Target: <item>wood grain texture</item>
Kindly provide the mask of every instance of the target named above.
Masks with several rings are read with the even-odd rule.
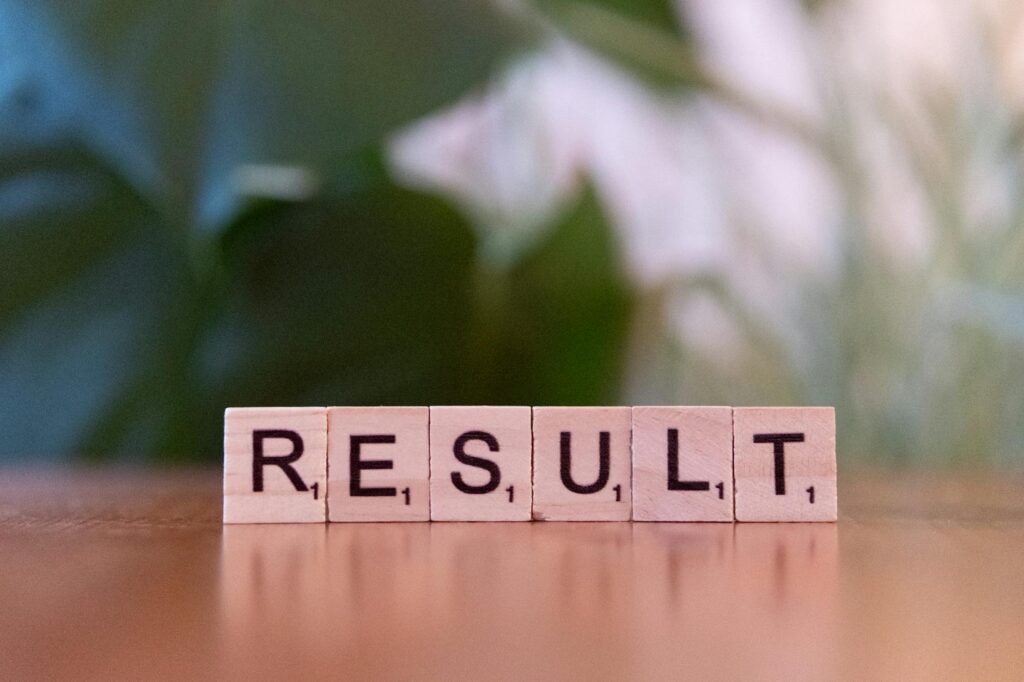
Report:
[[[728,407],[709,407],[637,406],[632,411],[633,521],[704,521],[733,522],[733,440],[732,409]],[[675,467],[670,461],[674,451]]]
[[[530,521],[532,507],[532,416],[530,407],[500,406],[431,406],[430,414],[431,519],[435,521]]]
[[[429,521],[429,460],[428,407],[409,407],[333,407],[328,410],[329,440],[328,494],[328,517],[331,522]]]
[[[223,523],[265,523],[324,522],[326,513],[327,422],[325,408],[282,407],[278,408],[228,408],[225,412],[223,500]],[[296,460],[279,465],[268,463],[254,471],[254,458],[259,448],[264,458],[291,456],[299,445],[302,449]],[[289,469],[299,478],[294,481],[289,477]]]
[[[733,409],[734,433],[735,512],[737,521],[835,521],[837,517],[837,477],[835,443],[835,413],[832,407],[772,408],[737,408]]]
[[[994,477],[844,471],[838,524],[645,524],[605,523],[221,525],[221,477],[219,471],[4,470],[0,472],[0,635],[3,678],[19,680],[426,679],[678,679],[681,671],[696,679],[1019,680],[1024,666],[1024,494],[1024,476],[1005,474]]]
[[[537,520],[568,521],[625,521],[631,519],[631,407],[534,407],[533,412],[534,462],[533,479],[534,496],[533,518]],[[607,438],[607,471],[601,476],[601,438]],[[563,468],[563,450],[567,446],[569,457]],[[576,485],[577,491],[569,489],[568,484]]]

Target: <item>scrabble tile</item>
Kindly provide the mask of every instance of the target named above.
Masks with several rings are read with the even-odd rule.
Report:
[[[333,407],[328,409],[328,517],[331,522],[390,521],[429,521],[429,474],[428,407]]]
[[[728,407],[634,407],[632,414],[632,459],[633,519],[639,521],[733,521],[732,409]]]
[[[261,523],[324,522],[326,510],[327,423],[325,408],[228,408],[225,413],[223,523]]]
[[[510,406],[492,407],[443,406],[430,408],[430,495],[431,521],[527,521],[531,519],[532,499],[532,441],[531,408]]]
[[[631,459],[630,455],[631,409],[627,407],[535,407],[533,411],[534,462],[533,481],[534,493],[533,518],[539,520],[590,521],[629,521],[631,514]]]
[[[734,463],[736,520],[741,521],[835,521],[837,517],[837,503],[834,408],[829,407],[804,408],[734,408]]]

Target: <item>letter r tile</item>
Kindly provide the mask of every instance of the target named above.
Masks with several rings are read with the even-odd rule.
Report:
[[[835,415],[833,407],[815,407],[793,408],[778,407],[774,408],[734,408],[734,447],[735,511],[737,521],[835,521],[837,517],[837,490],[835,440]]]
[[[325,407],[301,408],[286,407],[282,408],[228,408],[225,412],[223,523],[263,523],[324,522],[326,510],[327,423]]]
[[[430,513],[429,500],[429,472],[428,407],[332,407],[327,410],[328,428],[328,517],[331,522],[410,521],[428,521]]]
[[[533,518],[537,520],[568,521],[625,521],[631,518],[631,409],[627,407],[535,407],[533,411],[534,459],[533,483],[534,487]]]

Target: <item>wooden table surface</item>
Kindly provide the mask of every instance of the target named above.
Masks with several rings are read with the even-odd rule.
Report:
[[[1024,478],[976,479],[842,475],[839,524],[644,524],[640,523],[402,524],[220,526],[220,473],[0,471],[0,676],[4,679],[322,678],[573,679],[741,678],[746,679],[1024,679]]]

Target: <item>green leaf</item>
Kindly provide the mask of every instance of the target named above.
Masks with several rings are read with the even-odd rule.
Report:
[[[676,12],[674,3],[663,0],[535,0],[536,7],[563,34],[609,59],[655,86],[674,89],[706,86],[707,78],[701,68],[692,42]]]
[[[0,429],[5,457],[219,459],[224,406],[270,404],[428,404],[490,402],[610,403],[617,397],[630,299],[618,269],[611,232],[589,194],[520,265],[493,277],[479,269],[476,239],[465,218],[437,198],[398,187],[383,172],[376,149],[390,128],[455,96],[512,46],[509,31],[476,0],[436,0],[390,5],[366,2],[274,6],[258,0],[207,3],[0,1],[0,362]],[[311,173],[322,191],[302,202],[239,195],[233,179],[239,165],[282,164]],[[496,290],[504,307],[480,312]]]
[[[18,457],[55,458],[74,450],[86,451],[98,435],[97,430],[116,413],[125,430],[136,429],[125,446],[143,449],[154,442],[151,426],[138,418],[146,409],[159,411],[164,405],[162,389],[144,396],[136,391],[146,373],[169,354],[167,330],[179,320],[178,304],[189,287],[188,259],[165,230],[152,229],[154,217],[139,199],[98,167],[94,160],[69,143],[33,149],[27,147],[3,162],[0,179],[0,367],[0,433],[4,434],[3,455]]]
[[[88,164],[88,158],[70,153],[59,171],[48,157],[46,172],[26,162],[0,190],[26,192],[23,182],[37,182],[37,200],[54,208],[19,213],[0,203],[0,249],[11,256],[0,293],[0,432],[5,433],[4,456],[51,457],[72,453],[88,457],[147,455],[169,459],[217,459],[224,407],[231,405],[392,404],[456,402],[472,309],[474,238],[467,221],[440,200],[400,188],[378,177],[346,196],[298,204],[267,202],[247,215],[224,243],[217,272],[206,282],[192,278],[187,250],[166,231],[152,228],[155,217],[139,199]]]
[[[415,0],[397,5],[366,0],[282,4],[259,0],[197,2],[0,0],[0,367],[0,432],[5,433],[2,455],[19,457],[136,456],[194,459],[219,457],[222,410],[227,404],[445,401],[454,398],[472,301],[474,237],[462,217],[436,199],[397,188],[361,155],[400,125],[454,99],[523,45],[521,29],[487,3],[474,0]],[[306,202],[287,204],[239,189],[238,169],[255,163],[323,190]]]
[[[620,267],[614,233],[591,190],[586,192],[553,226],[547,238],[509,273],[491,272],[482,277],[478,307],[480,318],[474,340],[476,359],[474,376],[482,380],[482,400],[524,404],[613,404],[620,399],[633,296]]]
[[[538,4],[556,14],[573,5],[590,5],[597,9],[618,14],[632,21],[639,22],[668,33],[678,33],[680,29],[680,18],[677,11],[677,4],[672,0],[540,0]]]
[[[220,432],[220,412],[227,405],[289,404],[424,404],[455,401],[472,308],[474,237],[469,224],[449,206],[435,198],[381,182],[343,200],[327,200],[298,205],[271,205],[250,218],[250,226],[228,244],[226,255],[226,294],[219,318],[199,350],[197,372],[203,382],[200,393],[213,401],[196,415],[210,437]]]
[[[92,152],[110,164],[178,226],[223,229],[246,203],[233,188],[232,176],[242,164],[284,164],[324,171],[353,151],[375,143],[397,126],[447,103],[492,72],[496,63],[524,44],[521,27],[480,0],[410,0],[400,3],[359,0],[282,3],[265,0],[75,0],[0,0],[0,38],[6,37],[17,62],[27,65],[40,94]]]
[[[439,199],[397,187],[364,166],[364,181],[342,196],[296,204],[265,202],[248,213],[222,241],[213,277],[195,280],[184,243],[154,224],[159,217],[84,154],[68,147],[63,153],[28,153],[0,179],[0,195],[31,196],[31,202],[0,202],[0,252],[5,254],[0,301],[0,420],[5,457],[136,456],[214,461],[219,457],[222,410],[229,405],[520,403],[593,404],[615,402],[619,393],[631,298],[619,269],[613,235],[593,197],[588,194],[561,219],[544,242],[509,273],[479,273],[473,231],[465,219]]]

